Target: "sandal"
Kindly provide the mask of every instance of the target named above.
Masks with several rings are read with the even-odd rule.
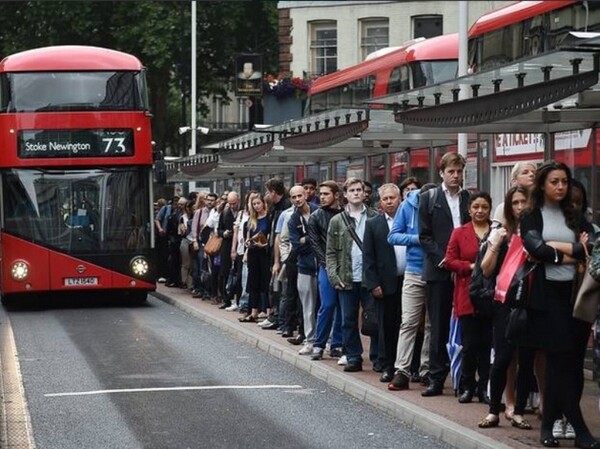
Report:
[[[521,418],[522,419],[518,420],[513,417],[510,421],[513,427],[515,427],[522,430],[531,430],[532,428],[531,424],[525,419],[521,417]]]
[[[495,416],[497,417],[494,419],[490,419],[489,420],[487,416],[481,420],[478,424],[479,429],[480,428],[491,428],[498,427],[499,423],[499,417]]]
[[[253,315],[249,315],[241,318],[238,318],[238,321],[242,323],[253,323],[257,322],[257,317],[251,316]]]

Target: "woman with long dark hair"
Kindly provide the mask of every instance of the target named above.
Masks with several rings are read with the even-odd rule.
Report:
[[[477,424],[481,428],[489,428],[498,426],[503,392],[507,383],[508,369],[516,351],[517,347],[505,338],[506,323],[511,308],[506,304],[494,300],[492,307],[492,323],[494,359],[490,372],[490,401],[488,415]],[[489,279],[495,279],[503,262],[512,238],[519,238],[519,219],[522,211],[526,208],[529,192],[525,187],[515,186],[508,190],[503,205],[504,226],[493,230],[488,239],[486,250],[481,263],[482,274]],[[533,350],[528,348],[518,348],[518,363],[519,367],[515,402],[511,403],[513,409],[507,418],[515,428],[528,430],[532,427],[524,418],[524,412],[528,397],[527,378],[533,367]]]
[[[572,183],[571,172],[565,164],[554,161],[546,161],[538,170],[531,198],[531,209],[521,216],[521,234],[525,248],[534,259],[540,262],[534,273],[534,280],[528,312],[528,332],[521,344],[544,349],[546,356],[546,390],[541,429],[541,443],[546,447],[556,447],[560,444],[552,434],[554,419],[564,415],[576,432],[575,447],[586,448],[600,448],[600,442],[594,439],[584,420],[579,403],[580,396],[581,363],[579,359],[584,352],[580,348],[587,343],[582,337],[584,328],[590,329],[589,325],[572,317],[573,282],[576,262],[585,260],[586,254],[584,247],[593,231],[580,212],[574,208],[571,197]]]

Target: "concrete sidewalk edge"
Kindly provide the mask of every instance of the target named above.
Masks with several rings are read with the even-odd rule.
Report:
[[[231,322],[209,314],[197,308],[158,292],[152,292],[153,296],[232,335],[238,339],[243,341],[295,366],[324,381],[329,385],[346,393],[405,422],[426,433],[456,447],[467,449],[504,449],[510,447],[471,429],[460,425],[444,417],[390,394],[377,389],[370,385],[353,379],[348,375],[298,355],[297,352],[286,346],[258,338],[257,334],[247,329],[237,327]]]

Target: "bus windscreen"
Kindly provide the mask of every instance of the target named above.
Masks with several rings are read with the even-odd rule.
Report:
[[[136,168],[113,168],[107,169],[67,170],[13,169],[3,173],[2,184],[4,231],[8,233],[36,243],[73,254],[107,254],[121,252],[125,249],[140,251],[150,249],[150,212],[148,208],[149,182],[147,171]]]
[[[147,109],[143,92],[145,92],[143,72],[119,71],[108,71],[106,72],[22,72],[2,74],[0,96],[0,111],[9,113],[20,112],[94,111],[124,111],[143,110]]]

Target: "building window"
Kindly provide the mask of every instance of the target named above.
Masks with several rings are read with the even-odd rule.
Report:
[[[337,30],[335,21],[329,21],[325,22],[316,22],[311,24],[311,64],[312,62],[311,72],[316,75],[322,75],[332,73],[337,70]]]
[[[443,33],[443,15],[421,15],[412,17],[413,27],[413,38],[417,38],[422,37],[428,38],[444,34]]]
[[[370,18],[361,20],[361,49],[362,61],[371,53],[389,46],[389,19],[385,18]]]

